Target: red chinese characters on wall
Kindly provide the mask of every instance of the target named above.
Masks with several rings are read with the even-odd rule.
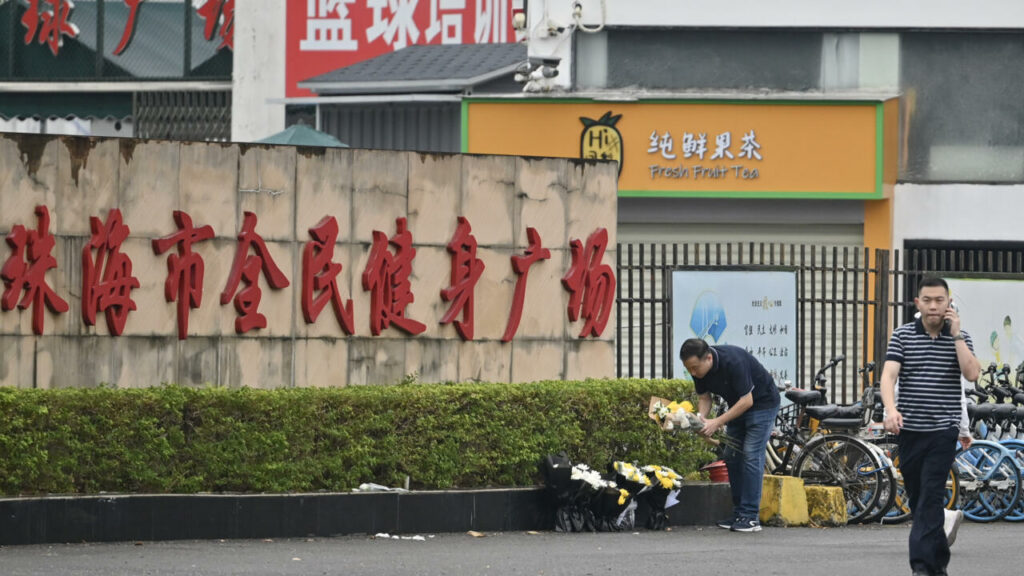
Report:
[[[426,330],[426,325],[405,316],[405,308],[414,301],[410,280],[411,264],[416,252],[412,244],[412,235],[407,229],[406,217],[396,218],[396,234],[389,239],[385,233],[377,230],[373,230],[373,242],[367,266],[362,275],[362,287],[371,293],[370,327],[372,335],[377,336],[392,324],[411,335],[419,334]],[[396,250],[392,253],[388,245],[393,245]]]
[[[57,260],[51,254],[55,244],[55,239],[49,232],[50,213],[45,205],[35,207],[38,225],[36,230],[28,230],[22,225],[14,225],[5,240],[13,251],[0,270],[0,274],[5,286],[5,290],[0,301],[0,306],[5,311],[12,310],[16,305],[23,310],[32,305],[32,324],[33,332],[38,335],[43,334],[44,324],[43,304],[55,313],[63,313],[69,309],[68,304],[46,283],[46,271],[57,267]],[[23,291],[25,295],[17,302]]]
[[[118,209],[111,209],[105,221],[90,216],[91,236],[82,251],[82,321],[87,325],[95,325],[97,314],[104,313],[110,334],[122,335],[128,315],[137,308],[130,292],[141,284],[132,272],[133,262],[120,249],[131,232]],[[56,314],[68,311],[68,305],[46,282],[46,272],[59,266],[52,252],[57,242],[49,230],[50,217],[47,206],[36,206],[37,228],[33,230],[15,224],[5,240],[12,249],[0,272],[5,288],[1,299],[3,311],[32,308],[32,328],[36,334],[44,333],[44,305]],[[407,316],[406,308],[415,300],[410,279],[416,250],[405,218],[397,218],[393,237],[374,229],[373,241],[362,277],[363,290],[370,293],[370,332],[375,337],[392,325],[412,336],[426,331],[426,325]],[[579,338],[601,336],[610,317],[616,287],[612,267],[602,262],[608,243],[608,231],[599,227],[584,243],[574,238],[570,242],[572,264],[560,282],[569,293],[568,320],[585,320]],[[231,270],[220,299],[222,306],[233,300],[238,315],[234,329],[240,334],[267,326],[267,318],[258,311],[262,293],[259,284],[261,272],[272,289],[285,289],[291,284],[272,258],[264,239],[256,232],[257,215],[245,211]],[[355,334],[353,300],[343,300],[337,279],[344,266],[333,259],[340,228],[334,216],[325,216],[309,231],[311,239],[303,248],[301,306],[306,323],[314,323],[329,302],[340,326],[347,335]],[[187,339],[190,310],[201,307],[205,266],[202,257],[194,251],[195,244],[215,237],[212,226],[196,227],[190,215],[182,211],[172,212],[178,231],[151,241],[154,254],[161,255],[176,246],[177,250],[168,256],[164,293],[166,302],[176,302],[178,339]],[[451,258],[450,285],[440,290],[440,299],[451,304],[438,323],[453,324],[462,340],[473,340],[475,291],[486,265],[477,255],[478,245],[468,219],[459,216],[453,237],[446,246]],[[527,281],[532,265],[552,257],[535,228],[527,227],[528,245],[523,254],[510,257],[516,280],[503,342],[513,340],[524,312]]]
[[[572,239],[570,243],[572,263],[567,273],[562,279],[563,286],[571,293],[568,308],[568,319],[574,322],[581,316],[584,320],[584,326],[579,337],[584,338],[590,335],[597,337],[601,335],[609,319],[615,294],[615,278],[612,267],[601,263],[609,240],[606,228],[599,228],[589,236],[585,246],[577,239]]]
[[[509,318],[502,341],[507,342],[512,340],[520,324],[525,299],[525,295],[530,267],[535,263],[541,260],[550,259],[551,255],[549,250],[542,247],[541,237],[535,228],[527,227],[527,236],[529,244],[523,256],[511,256],[511,263],[513,271],[517,276]]]
[[[221,305],[227,304],[234,296],[234,306],[239,315],[235,322],[236,333],[241,334],[255,328],[265,328],[267,324],[266,317],[257,311],[263,293],[258,284],[260,271],[265,275],[268,283],[272,288],[279,289],[289,286],[289,281],[273,260],[262,237],[255,232],[257,217],[254,213],[246,211],[244,215],[242,229],[238,236],[238,242],[235,256],[226,285],[220,296]],[[240,281],[245,281],[245,287],[238,291]],[[256,253],[250,255],[250,248]]]
[[[26,46],[37,40],[41,44],[46,44],[54,56],[58,56],[65,37],[78,39],[80,28],[70,20],[74,5],[73,0],[24,0],[28,3],[20,22],[26,30],[23,41]],[[207,0],[195,9],[195,15],[203,21],[203,35],[207,41],[212,41],[216,35],[221,39],[217,51],[225,47],[233,51],[233,32],[235,0]],[[128,10],[119,42],[111,53],[116,56],[120,56],[131,46],[142,11],[141,7],[145,0],[120,0]],[[100,31],[111,24],[120,24],[119,13],[108,7],[109,11],[100,25]],[[117,0],[105,0],[109,5]],[[97,22],[101,18],[97,15]]]
[[[129,14],[119,43],[112,53],[119,56],[128,46],[134,36],[136,20],[139,8],[143,0],[123,0],[124,4],[129,8]]]
[[[131,290],[140,286],[139,280],[132,275],[132,263],[129,257],[119,250],[131,231],[124,223],[120,209],[111,209],[105,223],[96,217],[90,217],[91,237],[82,252],[82,320],[89,326],[95,325],[97,313],[104,311],[109,331],[114,335],[122,335],[128,314],[137,307],[131,296]]]
[[[221,38],[221,42],[217,49],[226,48],[233,50],[233,21],[235,0],[208,0],[196,10],[198,14],[205,21],[204,28],[204,37],[208,40],[212,40],[216,31]]]
[[[159,255],[167,251],[171,246],[178,245],[178,253],[169,255],[167,260],[168,276],[165,282],[165,298],[167,302],[177,302],[178,339],[187,339],[189,314],[190,309],[200,308],[203,292],[204,264],[202,257],[191,250],[194,243],[214,238],[214,230],[209,224],[195,229],[191,217],[183,211],[173,211],[173,217],[179,231],[163,238],[153,239],[152,244],[155,253]]]
[[[28,0],[28,5],[20,23],[26,28],[23,44],[30,45],[38,32],[38,44],[46,44],[54,56],[58,55],[60,49],[63,45],[63,37],[77,38],[79,31],[78,27],[70,21],[70,13],[75,5],[69,0]]]
[[[451,253],[451,265],[450,286],[441,290],[442,300],[453,303],[440,321],[441,325],[454,322],[456,330],[463,340],[472,340],[474,331],[474,293],[475,287],[485,267],[484,263],[476,256],[477,242],[471,231],[471,225],[465,217],[457,217],[458,225],[454,236],[447,246],[447,250]],[[454,320],[461,312],[462,320]]]
[[[303,249],[301,306],[306,323],[314,323],[326,304],[330,301],[337,321],[347,335],[355,334],[352,299],[343,302],[336,278],[343,270],[342,264],[333,261],[334,249],[338,234],[337,220],[332,216],[326,216],[316,225],[308,230],[312,239]]]

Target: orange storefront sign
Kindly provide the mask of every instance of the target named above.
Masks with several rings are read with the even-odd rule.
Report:
[[[731,197],[883,199],[895,176],[896,100],[823,102],[780,101],[653,101],[629,102],[553,99],[480,99],[464,100],[462,150],[467,153],[530,156],[601,158],[620,161],[619,195],[624,196]]]

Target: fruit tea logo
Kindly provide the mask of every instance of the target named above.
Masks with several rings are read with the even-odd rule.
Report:
[[[621,175],[623,163],[623,144],[622,137],[615,125],[621,118],[622,114],[613,116],[610,110],[597,120],[585,117],[579,117],[584,126],[580,140],[580,158],[590,159],[614,160],[618,162],[618,170]]]

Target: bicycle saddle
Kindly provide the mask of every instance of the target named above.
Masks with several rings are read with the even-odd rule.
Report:
[[[856,419],[859,421],[862,414],[862,410],[860,405],[844,406],[829,404],[830,405],[812,406],[807,406],[805,410],[806,414],[813,418],[820,420],[837,418],[842,419]]]
[[[968,416],[972,419],[989,418],[992,414],[996,405],[988,403],[984,403],[982,404],[970,404],[967,406]]]
[[[799,389],[794,388],[786,391],[785,394],[786,398],[796,404],[805,405],[821,400],[823,397],[820,391]]]
[[[994,407],[993,414],[996,418],[1002,419],[1006,419],[1012,417],[1016,412],[1017,407],[1011,404],[999,404]]]
[[[854,418],[845,418],[838,417],[834,418],[828,418],[821,420],[820,427],[824,428],[831,431],[841,430],[854,431],[858,430],[863,427],[863,422],[860,417]]]

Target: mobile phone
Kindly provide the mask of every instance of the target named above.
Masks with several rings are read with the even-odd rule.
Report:
[[[954,301],[951,299],[949,304],[949,308],[951,308],[956,312],[958,312],[958,308]],[[944,327],[949,328],[951,324],[951,320],[947,318],[945,319],[944,320]]]

